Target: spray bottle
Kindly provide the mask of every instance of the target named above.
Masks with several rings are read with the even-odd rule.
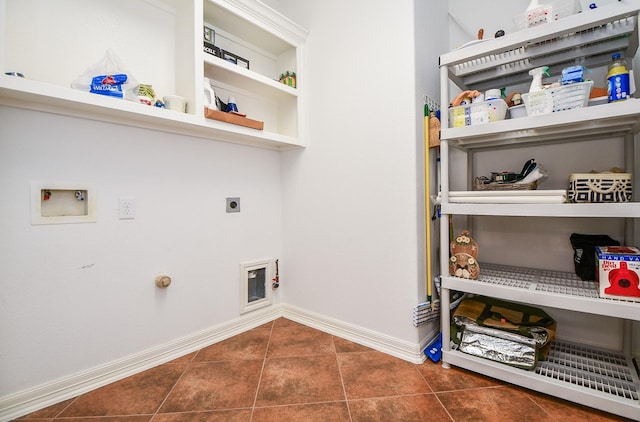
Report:
[[[536,92],[542,90],[542,79],[543,75],[550,76],[548,72],[549,66],[541,66],[543,67],[536,68],[529,71],[529,75],[533,77],[529,92]]]

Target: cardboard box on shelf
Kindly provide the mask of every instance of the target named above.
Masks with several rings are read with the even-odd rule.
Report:
[[[596,255],[597,275],[601,297],[622,299],[640,302],[640,251],[637,247],[623,246],[598,246],[596,249]]]

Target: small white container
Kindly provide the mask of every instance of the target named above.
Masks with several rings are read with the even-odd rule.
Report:
[[[543,4],[537,7],[513,17],[513,20],[517,29],[520,30],[529,28],[554,21],[577,13],[580,11],[580,2],[577,0],[543,0]]]
[[[514,106],[509,108],[510,117],[511,119],[525,117],[527,116],[526,106],[524,104],[520,104],[522,105]]]
[[[488,100],[493,100],[500,99],[501,97],[501,90],[499,89],[490,89],[486,91],[485,95],[485,99]]]
[[[169,95],[163,97],[164,104],[166,109],[182,112],[186,112],[186,101],[184,97],[177,96],[173,95]]]
[[[590,98],[588,102],[588,106],[594,106],[598,105],[607,104],[608,102],[608,97],[606,96],[601,96],[603,97]]]
[[[449,108],[449,127],[460,127],[480,124],[504,120],[507,112],[507,105],[505,101],[501,99],[495,100],[488,100],[481,102]]]

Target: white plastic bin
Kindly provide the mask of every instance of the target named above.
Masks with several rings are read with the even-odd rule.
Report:
[[[593,81],[588,81],[577,83],[551,88],[544,89],[536,92],[521,94],[525,104],[528,116],[533,116],[568,110],[578,108],[587,107],[589,100],[589,96],[593,85]]]
[[[531,10],[517,15],[513,17],[516,28],[520,30],[533,27],[554,21],[567,16],[578,13],[580,10],[580,2],[577,0],[548,0],[546,3]]]
[[[449,126],[453,128],[487,123],[506,119],[505,118],[508,107],[506,103],[503,99],[494,99],[461,106],[453,107],[449,109]]]

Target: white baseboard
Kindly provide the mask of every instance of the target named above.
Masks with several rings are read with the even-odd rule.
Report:
[[[420,344],[406,341],[339,320],[311,312],[290,305],[282,304],[283,317],[287,318],[313,328],[371,348],[398,358],[414,363],[420,363],[424,362],[425,358],[423,351],[428,343],[423,340]],[[425,343],[423,347],[421,343]]]
[[[0,422],[5,422],[77,396],[188,354],[274,320],[282,316],[282,307],[277,305],[255,311],[251,313],[182,338],[106,364],[16,393],[0,398]]]
[[[413,363],[421,363],[425,360],[424,349],[430,342],[425,339],[418,344],[409,342],[368,329],[288,305],[274,305],[241,316],[232,320],[182,338],[100,366],[0,398],[0,422],[6,422],[90,391],[170,361],[274,320],[280,317],[285,317],[305,325]]]

